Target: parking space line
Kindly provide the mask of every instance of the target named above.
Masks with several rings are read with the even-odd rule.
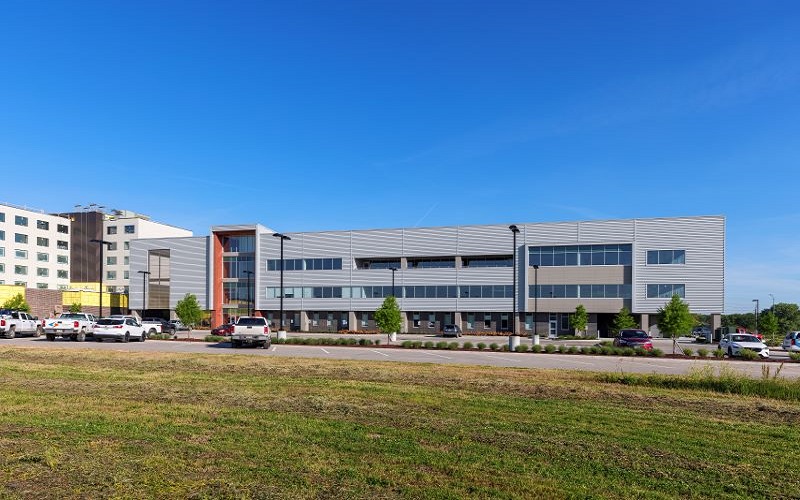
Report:
[[[327,354],[330,354],[330,352],[323,348],[320,348],[321,350]]]
[[[278,346],[273,345],[271,349],[271,351],[274,351],[272,352],[276,351],[277,347]]]
[[[498,355],[490,354],[485,354],[485,356],[486,356],[493,359],[500,359],[508,361],[517,361],[520,359],[516,358],[510,358]]]
[[[381,352],[377,350],[372,350],[370,351],[381,355],[382,355],[386,357],[389,357],[389,355],[385,353]]]
[[[446,359],[451,359],[453,358],[449,357],[433,353],[431,353],[424,351],[419,351],[423,354],[427,354],[426,355],[438,357]]]

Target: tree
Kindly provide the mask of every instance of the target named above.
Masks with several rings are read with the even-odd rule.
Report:
[[[80,303],[74,303],[70,305],[69,310],[70,313],[80,313],[82,310],[82,304]]]
[[[569,321],[571,329],[572,327],[576,332],[585,332],[587,328],[588,320],[588,314],[585,308],[581,303],[576,308],[575,313],[571,315]]]
[[[176,304],[175,311],[181,322],[191,328],[193,326],[199,323],[202,317],[202,311],[198,303],[195,295],[188,293]]]
[[[30,307],[23,295],[20,293],[10,298],[3,303],[2,308],[7,309],[16,310],[26,312],[30,312]]]
[[[759,322],[759,326],[760,332],[774,341],[775,340],[775,336],[779,331],[779,325],[777,317],[769,310],[761,316]]]
[[[658,308],[658,327],[660,331],[673,339],[673,353],[677,352],[677,340],[678,336],[690,333],[695,324],[695,319],[689,309],[689,305],[682,300],[677,294],[674,294],[669,302],[662,308]]]
[[[777,303],[774,307],[774,314],[778,321],[778,332],[784,334],[790,331],[796,331],[800,330],[800,308],[797,304],[783,303]]]
[[[383,333],[387,333],[398,332],[402,325],[401,311],[400,310],[395,297],[390,295],[384,301],[380,308],[375,311],[375,320],[378,327]]]
[[[623,306],[619,312],[615,317],[612,324],[612,330],[615,335],[619,333],[620,330],[627,329],[637,328],[638,324],[637,323],[627,308]]]

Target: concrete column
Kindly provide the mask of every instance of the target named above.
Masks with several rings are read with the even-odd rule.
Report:
[[[400,333],[407,333],[408,331],[408,314],[405,312],[401,312],[401,329]]]
[[[462,323],[462,313],[459,311],[454,313],[454,324],[460,327],[463,332],[465,329],[463,324]]]
[[[309,320],[308,313],[305,311],[301,311],[299,312],[300,320],[300,331],[307,332],[309,329]]]
[[[640,328],[645,331],[649,331],[650,324],[649,323],[649,314],[641,314],[641,322]]]
[[[710,323],[709,327],[712,331],[712,332],[721,327],[721,314],[711,314],[710,317]]]
[[[348,314],[348,329],[352,331],[357,331],[359,326],[358,323],[358,319],[355,311],[349,311]]]

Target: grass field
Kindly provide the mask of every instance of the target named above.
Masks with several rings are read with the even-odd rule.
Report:
[[[717,498],[800,497],[800,403],[792,397],[767,398],[661,386],[588,373],[514,369],[214,355],[183,355],[88,351],[44,351],[22,348],[0,348],[0,498],[128,497],[143,498],[227,497],[330,498],[443,498],[702,497]]]

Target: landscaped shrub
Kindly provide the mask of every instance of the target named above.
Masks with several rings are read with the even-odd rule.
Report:
[[[648,355],[648,351],[642,347],[638,347],[634,348],[634,354],[637,356],[646,356]]]
[[[754,360],[758,358],[758,354],[754,351],[747,349],[740,349],[739,354],[740,357],[745,360]]]
[[[563,353],[562,354],[567,352],[568,348],[566,345],[562,344],[560,345],[559,345],[557,349],[559,353]]]
[[[208,335],[204,337],[204,341],[207,342],[221,342],[226,340],[227,339],[223,336],[213,335]]]
[[[458,342],[451,342],[447,345],[447,349],[454,350],[459,348],[460,346]]]
[[[705,348],[699,348],[697,351],[697,353],[699,357],[704,358],[708,356],[709,354],[709,350]]]
[[[716,358],[720,359],[724,357],[725,353],[724,349],[718,348],[713,351],[713,356]]]
[[[426,341],[425,343],[424,341],[424,346],[426,349],[430,349],[434,348],[434,342],[430,341]]]
[[[794,361],[800,361],[800,352],[790,352],[789,355],[790,359]]]
[[[443,341],[438,341],[440,342],[437,342],[435,347],[438,349],[447,349],[448,347],[448,343]]]
[[[463,347],[463,349],[471,349],[473,348],[473,344],[470,342],[464,342]]]
[[[685,356],[693,356],[694,351],[690,348],[682,348],[682,351]]]
[[[422,341],[413,341],[412,344],[412,348],[416,349],[421,348],[423,344]]]
[[[570,354],[576,354],[578,351],[578,347],[573,345],[574,346],[569,346],[568,350],[566,351]]]
[[[478,350],[482,350],[486,349],[487,345],[485,343],[481,342],[480,341],[477,345]]]
[[[358,344],[363,346],[364,345],[366,344],[366,339],[362,338],[358,339]]]
[[[600,354],[605,355],[611,355],[615,354],[615,348],[611,346],[605,345],[604,345],[600,347]]]
[[[518,352],[528,352],[529,348],[529,345],[526,343],[518,345],[515,349],[517,353]]]
[[[613,342],[611,341],[601,341],[599,344],[600,347],[613,347]]]
[[[540,353],[542,351],[542,347],[540,344],[536,344],[531,347],[532,352],[536,353]]]
[[[412,341],[408,340],[401,342],[401,347],[406,348],[411,348],[412,346]]]
[[[552,344],[549,344],[545,346],[544,350],[548,353],[554,353],[556,350],[556,346]]]
[[[600,354],[601,350],[601,348],[597,346],[591,346],[589,349],[591,354],[593,355],[597,355]]]
[[[662,357],[665,355],[664,354],[663,350],[656,348],[655,348],[650,351],[650,356],[657,357]]]
[[[633,348],[629,347],[626,347],[621,349],[621,355],[624,356],[632,356],[635,354],[635,350]]]
[[[489,346],[490,350],[495,351],[499,349],[499,345],[496,343],[491,343]]]

